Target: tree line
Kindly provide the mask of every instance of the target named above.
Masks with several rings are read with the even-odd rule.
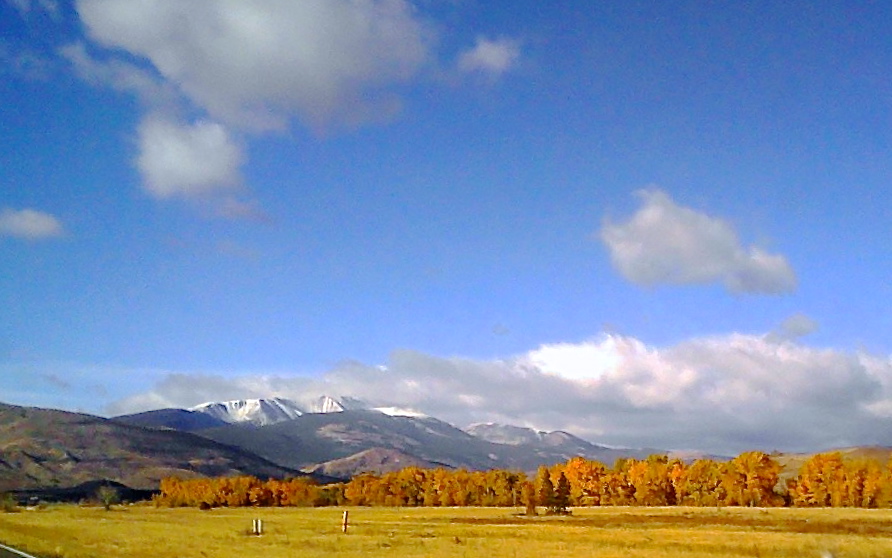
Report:
[[[576,457],[552,467],[541,467],[533,478],[521,472],[505,470],[474,471],[408,467],[399,471],[381,474],[359,474],[348,482],[321,486],[306,478],[262,481],[254,477],[229,477],[183,480],[176,478],[163,478],[155,503],[160,506],[234,507],[241,506],[317,506],[340,505],[377,506],[524,506],[530,514],[541,506],[551,513],[562,513],[572,506],[750,506],[847,507],[892,508],[892,460],[887,464],[867,459],[846,460],[840,453],[817,454],[808,459],[797,475],[781,481],[782,468],[775,458],[762,452],[745,452],[727,462],[703,459],[688,463],[656,454],[645,459],[619,459],[611,468],[597,461]]]

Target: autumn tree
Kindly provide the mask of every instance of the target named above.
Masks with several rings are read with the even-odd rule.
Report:
[[[802,507],[827,507],[841,504],[842,494],[846,492],[844,466],[840,452],[817,454],[809,458],[803,465],[795,482],[789,484],[789,491],[794,505]]]
[[[570,504],[577,506],[594,506],[601,505],[602,491],[602,484],[606,475],[606,466],[599,462],[585,459],[581,457],[574,457],[568,461],[564,468],[564,470],[571,487]]]
[[[727,500],[726,488],[722,482],[722,465],[710,459],[701,459],[696,461],[684,471],[677,483],[677,503],[681,505],[696,506],[719,506]]]
[[[873,460],[866,460],[861,461],[857,466],[862,477],[861,484],[860,502],[856,505],[867,508],[874,508],[881,507],[883,503],[883,473],[880,464]]]
[[[636,461],[630,464],[628,471],[629,479],[635,489],[635,500],[640,504],[648,506],[658,506],[675,505],[676,501],[675,487],[673,483],[671,473],[676,463],[670,464],[668,457],[664,455],[653,455],[644,461]]]
[[[774,491],[778,481],[781,467],[775,460],[765,453],[758,451],[753,451],[741,454],[729,463],[723,476],[723,482],[726,486],[727,495],[726,502],[731,505],[750,506],[775,506],[783,503],[782,497]]]
[[[605,476],[603,486],[602,505],[631,505],[635,503],[635,486],[631,481],[629,475],[630,468],[634,466],[637,460],[631,459],[617,459],[612,470],[609,470]]]

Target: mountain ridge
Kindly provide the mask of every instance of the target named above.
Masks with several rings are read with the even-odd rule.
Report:
[[[304,476],[299,470],[283,467],[242,449],[217,442],[196,434],[168,429],[148,428],[96,416],[59,410],[0,404],[0,491],[36,488],[74,486],[88,481],[104,479],[112,480],[136,489],[156,489],[161,478],[169,476],[193,477],[227,475],[252,475],[262,477]]]
[[[219,402],[207,402],[185,410],[194,412],[203,413],[226,423],[239,423],[248,422],[263,426],[294,419],[306,413],[297,403],[289,399],[277,397],[272,398],[242,399]]]
[[[563,431],[539,431],[531,428],[489,423],[474,425],[465,430],[417,411],[395,407],[372,408],[359,400],[322,395],[306,406],[300,406],[292,400],[276,398],[207,403],[190,409],[194,413],[206,412],[218,421],[209,428],[192,430],[198,434],[225,444],[235,446],[286,467],[307,471],[336,470],[341,474],[354,474],[370,470],[381,471],[393,466],[398,454],[400,462],[435,463],[439,466],[474,469],[509,468],[533,471],[540,465],[549,465],[578,456],[610,463],[621,457],[642,457],[652,450],[600,446]],[[174,421],[162,425],[161,416],[150,413],[142,416],[145,425],[176,428],[181,416],[170,414]],[[267,412],[286,405],[292,412],[287,415]],[[127,420],[140,420],[139,414]]]

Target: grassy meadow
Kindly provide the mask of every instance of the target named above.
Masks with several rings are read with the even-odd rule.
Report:
[[[206,511],[190,508],[155,508],[147,505],[118,506],[107,512],[101,508],[63,505],[0,515],[0,541],[44,558],[170,558],[231,557],[248,558],[360,556],[419,557],[625,557],[828,557],[844,558],[892,556],[892,510],[838,509],[667,508],[615,507],[576,509],[570,517],[526,517],[514,515],[518,510],[501,508],[350,508],[350,528],[346,535],[341,532],[342,508],[223,508]],[[263,518],[265,533],[261,537],[249,535],[253,518]]]

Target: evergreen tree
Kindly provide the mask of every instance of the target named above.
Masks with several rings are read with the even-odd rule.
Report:
[[[553,507],[550,511],[556,514],[567,514],[570,501],[570,495],[571,489],[569,481],[563,472],[561,472],[558,481],[554,496],[554,503]]]
[[[547,467],[541,466],[538,471],[537,478],[538,501],[539,505],[543,506],[550,510],[555,506],[555,496],[554,485],[551,479],[550,473]]]
[[[536,507],[537,507],[537,497],[535,485],[529,481],[525,481],[522,486],[521,493],[522,501],[525,506],[525,515],[532,516],[538,515]]]

